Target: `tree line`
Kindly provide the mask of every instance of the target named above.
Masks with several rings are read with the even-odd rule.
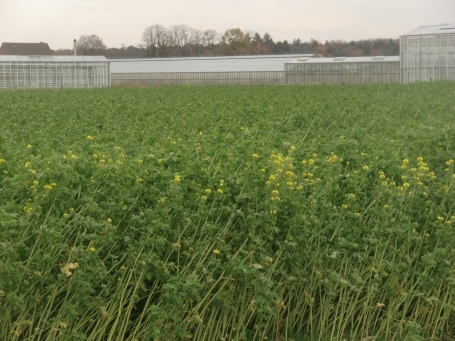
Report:
[[[267,31],[262,35],[256,32],[235,28],[227,29],[223,34],[211,29],[205,30],[195,29],[185,24],[165,27],[161,25],[153,25],[146,28],[142,34],[141,43],[136,46],[128,46],[123,45],[119,48],[112,47],[108,48],[100,37],[94,34],[90,35],[82,35],[77,42],[77,55],[103,55],[109,58],[142,58],[175,57],[218,56],[251,55],[280,54],[310,54],[315,53],[327,57],[352,56],[399,55],[399,39],[374,39],[351,41],[333,40],[323,43],[315,39],[305,42],[298,38],[290,42],[286,40],[276,42]],[[72,55],[74,50],[66,49],[55,50],[54,55]]]

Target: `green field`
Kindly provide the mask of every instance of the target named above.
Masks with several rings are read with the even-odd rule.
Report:
[[[378,340],[449,340],[455,329],[455,82],[406,85],[258,87],[202,87],[122,88],[74,90],[0,91],[0,340],[84,340],[123,341],[308,340],[353,341],[375,335]]]

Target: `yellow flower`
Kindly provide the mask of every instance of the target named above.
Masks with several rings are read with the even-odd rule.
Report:
[[[96,250],[93,246],[88,249],[92,252],[95,252]]]
[[[181,177],[178,175],[177,174],[174,178],[174,181],[179,182],[181,181]]]
[[[203,195],[202,197],[201,195],[201,200],[206,201],[207,200],[207,196]]]
[[[39,181],[35,180],[33,182],[34,187],[35,186],[39,185]]]
[[[112,219],[110,218],[108,218],[107,221],[108,223],[112,223]]]
[[[26,162],[25,165],[25,167],[30,168],[32,167],[32,164],[30,162]]]
[[[222,194],[223,194],[223,192],[220,188],[219,190],[218,188],[217,193]]]
[[[438,216],[437,219],[439,221],[444,221],[444,218],[440,216]]]
[[[87,137],[88,140],[93,140],[93,137],[89,135]]]
[[[351,193],[350,192],[349,197],[352,199],[356,198],[355,194]]]
[[[30,144],[29,144],[25,147],[28,149],[30,149],[34,147]]]
[[[143,164],[143,160],[138,160],[137,163],[141,165]]]
[[[76,155],[72,155],[71,158],[71,159],[76,160],[77,158],[77,156]]]
[[[159,199],[158,202],[159,204],[163,204],[165,202],[166,198],[167,197],[163,197]]]
[[[6,161],[4,159],[0,159],[0,164],[4,163]]]
[[[294,175],[295,174],[291,171],[286,171],[285,175],[288,177],[293,177]]]
[[[219,186],[224,186],[224,180],[220,179],[222,180],[219,180]]]
[[[53,189],[53,187],[49,185],[45,185],[44,188],[44,189],[49,190],[49,191]]]
[[[214,249],[213,252],[214,254],[218,254],[221,252],[217,249]]]
[[[156,161],[160,164],[163,162],[163,158],[162,160],[161,158]]]
[[[53,187],[56,187],[57,185],[57,184],[53,182],[54,183],[49,184]]]
[[[204,191],[206,194],[210,194],[211,193],[211,189],[207,189],[209,188],[205,189],[205,191]]]
[[[353,214],[357,217],[360,217],[360,213],[357,212]]]
[[[291,151],[294,151],[296,149],[295,146],[292,145],[290,148]]]
[[[430,238],[430,234],[426,233],[423,235],[428,238],[429,236]]]
[[[120,268],[121,271],[125,271],[126,269],[126,267],[122,265]]]
[[[70,216],[66,213],[64,213],[63,216],[64,218],[68,218]]]
[[[254,153],[250,155],[254,158],[259,158],[259,155]]]
[[[74,212],[74,208],[70,208],[69,211],[70,213]]]
[[[144,180],[141,178],[140,178],[136,179],[137,184],[138,183],[140,183]]]
[[[79,267],[78,263],[69,263],[65,266],[60,268],[61,272],[63,273],[68,277],[72,276],[72,274],[70,270],[73,270]]]
[[[452,165],[454,162],[454,160],[452,159],[450,160],[449,160],[445,163],[448,165]]]
[[[276,210],[272,210],[271,209],[270,214],[275,215],[276,215],[277,211]]]
[[[370,168],[366,165],[361,168],[365,171],[368,171],[369,169]]]
[[[380,308],[383,307],[385,307],[385,304],[381,303],[377,303],[377,305],[376,306]]]
[[[345,209],[347,209],[348,206],[346,204],[342,204],[342,208]]]

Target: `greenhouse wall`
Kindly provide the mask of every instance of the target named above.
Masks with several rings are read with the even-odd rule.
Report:
[[[401,82],[404,84],[419,81],[448,80],[455,80],[455,24],[445,25],[423,26],[405,35],[400,37]]]
[[[319,55],[305,54],[303,55],[277,55],[243,56],[201,57],[167,58],[154,58],[134,60],[111,60],[112,86],[133,85],[147,86],[170,85],[237,85],[284,84],[284,64],[296,58],[315,58]]]
[[[132,86],[130,85],[147,86],[174,85],[249,85],[272,84],[278,85],[284,83],[284,71],[270,71],[268,72],[198,72],[152,73],[112,73],[111,78],[112,86]]]
[[[109,61],[104,57],[64,56],[0,56],[0,88],[82,88],[103,87],[110,86],[110,72]]]
[[[348,57],[330,58],[308,59],[298,60],[285,64],[285,84],[360,84],[383,83],[399,83],[399,56],[393,56],[391,57],[379,56],[377,57]]]

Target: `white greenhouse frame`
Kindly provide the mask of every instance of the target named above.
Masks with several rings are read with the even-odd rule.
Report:
[[[346,57],[324,58],[304,58],[295,60],[285,64],[285,78],[286,84],[361,84],[384,83],[399,83],[399,56],[377,56],[375,57]]]
[[[455,24],[443,24],[445,25],[422,26],[400,37],[400,78],[402,84],[410,83],[420,81],[447,80],[455,80]]]
[[[0,56],[0,88],[83,88],[106,87],[110,86],[110,67],[109,60],[102,56]]]

